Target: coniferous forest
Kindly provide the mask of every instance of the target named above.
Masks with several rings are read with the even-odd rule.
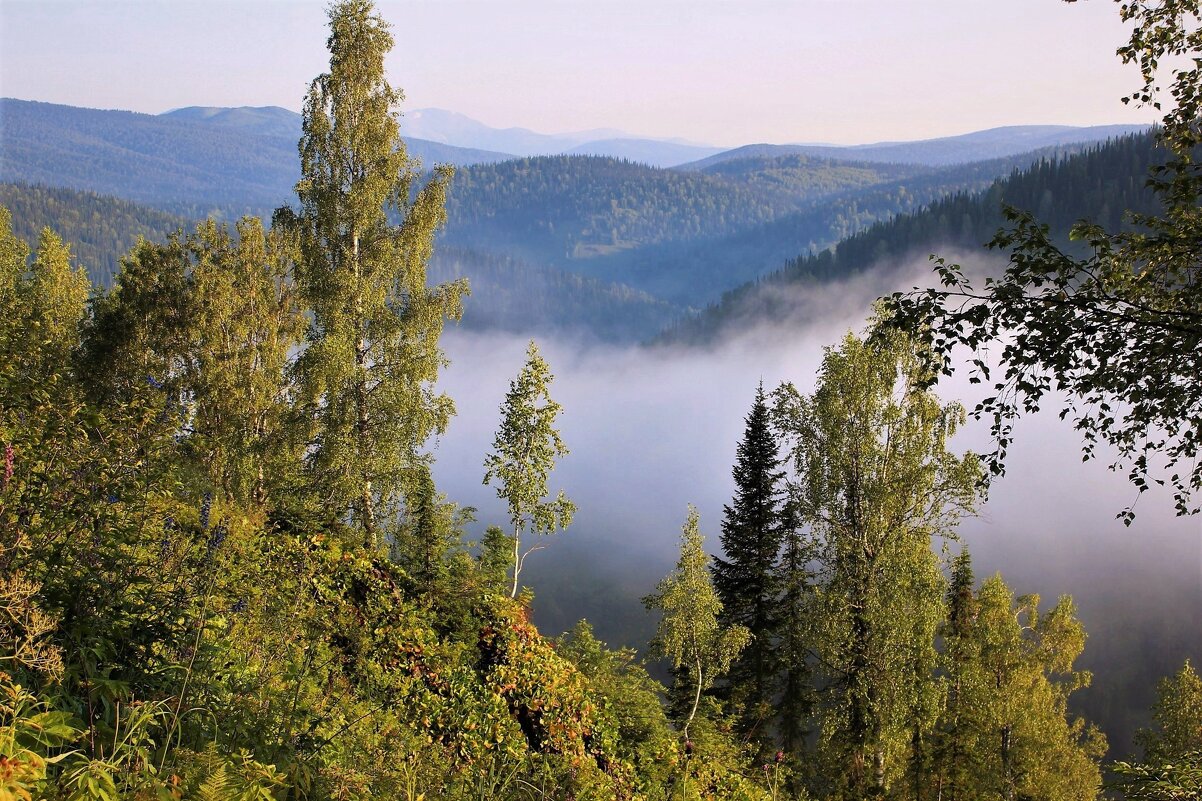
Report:
[[[1198,514],[1202,479],[1202,299],[1200,295],[1202,12],[1185,0],[1121,5],[1135,32],[1119,56],[1141,68],[1140,103],[1166,90],[1175,101],[1154,132],[1017,159],[937,168],[799,157],[724,161],[643,181],[639,166],[617,159],[556,157],[424,170],[411,158],[397,128],[400,93],[384,76],[391,30],[369,0],[338,0],[329,9],[328,67],[305,94],[295,197],[269,216],[195,222],[123,200],[26,184],[0,184],[0,764],[0,801],[456,799],[1079,801],[1101,798],[1202,799],[1202,679],[1188,660],[1160,679],[1133,756],[1110,754],[1106,734],[1073,706],[1095,677],[1079,663],[1088,638],[1073,598],[1029,595],[971,552],[958,533],[1005,475],[1018,417],[1056,406],[1091,459],[1112,460],[1138,495],[1159,484],[1179,516]],[[789,316],[777,287],[831,283],[934,244],[973,249],[987,241],[1005,266],[985,277],[938,258],[931,286],[881,297],[864,323],[823,349],[816,376],[755,388],[731,467],[734,491],[716,520],[682,507],[676,564],[642,599],[655,635],[637,648],[609,648],[584,620],[554,638],[538,631],[528,569],[572,527],[579,503],[555,485],[554,468],[571,457],[554,366],[534,339],[505,391],[478,474],[504,511],[495,520],[438,489],[433,442],[453,426],[457,403],[438,383],[448,364],[442,337],[482,295],[479,329],[528,332],[514,323],[532,305],[554,309],[547,332],[582,323],[604,341],[661,333],[657,348],[710,341],[742,319]],[[780,271],[742,286],[698,316],[652,293],[651,267],[626,252],[704,236],[732,263],[770,231],[786,232],[764,254],[806,240]],[[942,395],[940,379],[966,375],[992,393],[972,406]],[[606,279],[544,268],[579,258],[620,265]],[[957,432],[977,421],[989,428],[987,448],[967,450]],[[1159,62],[1185,58],[1187,66],[1159,76]],[[1142,511],[1115,506],[1126,524]]]

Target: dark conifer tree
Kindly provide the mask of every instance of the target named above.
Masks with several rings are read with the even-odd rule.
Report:
[[[761,382],[746,421],[745,435],[738,446],[733,475],[737,489],[730,505],[725,506],[720,540],[725,557],[715,559],[713,570],[715,588],[723,604],[722,624],[745,626],[755,638],[731,667],[724,693],[732,710],[737,713],[743,733],[763,737],[774,710],[779,593],[780,589],[776,568],[783,537],[782,493],[779,451],[770,426],[769,410]]]
[[[777,731],[783,751],[795,759],[800,757],[810,730],[811,716],[815,699],[814,677],[809,658],[809,623],[812,599],[813,578],[809,563],[812,557],[813,543],[799,524],[791,504],[786,503],[782,511],[783,545],[777,573],[780,598],[776,653],[777,673],[775,685],[778,695],[776,706]]]
[[[946,594],[947,618],[941,628],[943,642],[942,669],[947,681],[947,695],[942,719],[933,734],[934,796],[957,798],[963,794],[970,777],[968,762],[972,755],[971,736],[963,722],[964,684],[968,663],[976,657],[973,623],[977,613],[977,601],[974,592],[975,579],[970,552],[965,546],[953,560],[950,581]]]

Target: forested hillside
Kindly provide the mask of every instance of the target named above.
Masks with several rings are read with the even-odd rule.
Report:
[[[737,159],[696,171],[658,170],[629,162],[589,157],[547,157],[465,168],[456,175],[448,204],[449,225],[442,240],[472,250],[505,254],[529,262],[626,284],[677,305],[698,306],[716,300],[720,293],[765,274],[799,253],[820,251],[879,220],[918,209],[946,195],[983,189],[1000,177],[1041,160],[1077,152],[1084,146],[1068,146],[971,164],[940,168],[848,162],[798,155]]]
[[[580,339],[630,343],[649,338],[683,310],[633,288],[571,273],[527,264],[511,258],[446,246],[436,249],[430,265],[431,275],[441,283],[467,278],[474,294],[466,299],[462,327],[475,331],[494,330],[525,334],[569,334]],[[176,232],[186,232],[195,225],[186,219],[143,205],[90,192],[0,183],[0,203],[11,211],[14,234],[28,242],[37,242],[43,227],[51,227],[71,248],[76,263],[86,269],[90,282],[99,289],[111,289],[122,261],[141,237],[160,244]]]
[[[111,287],[120,267],[120,259],[130,252],[140,237],[157,242],[165,241],[173,232],[189,229],[192,225],[187,219],[139,204],[104,195],[67,189],[0,183],[0,204],[11,211],[14,234],[28,242],[37,242],[42,227],[51,227],[70,247],[77,263],[85,268],[92,284],[102,288]]]
[[[556,335],[618,343],[633,343],[651,336],[663,328],[664,323],[680,313],[680,308],[630,287],[558,270],[533,266],[509,257],[481,253],[443,245],[436,249],[431,261],[429,274],[434,281],[445,282],[467,277],[472,294],[464,300],[464,311],[460,325],[466,330],[508,332],[520,335]]]
[[[1085,217],[1105,226],[1119,227],[1128,211],[1145,214],[1156,210],[1158,201],[1147,185],[1149,169],[1165,156],[1155,150],[1155,137],[1151,133],[1117,139],[1077,155],[1046,158],[1029,169],[1016,172],[980,193],[961,192],[934,202],[927,208],[874,225],[839,242],[836,246],[818,253],[805,253],[789,261],[778,271],[726,293],[720,302],[675,326],[665,337],[668,341],[708,342],[734,327],[788,318],[796,312],[787,296],[779,289],[821,284],[848,278],[878,265],[889,266],[926,257],[943,249],[977,250],[992,239],[1003,222],[1003,206],[1027,209],[1051,226],[1057,237],[1066,239],[1071,225]]]
[[[856,165],[795,156],[731,161],[711,168],[753,184],[773,183],[780,174],[791,176],[799,163],[804,164],[807,177],[816,176],[820,186],[825,165],[831,165],[836,175],[862,175],[866,182],[851,188],[797,195],[797,209],[774,220],[724,236],[705,235],[689,242],[658,244],[632,251],[615,253],[583,262],[575,269],[635,286],[678,303],[697,306],[716,301],[722,292],[754,280],[778,268],[781,263],[802,253],[817,253],[872,225],[895,215],[917,211],[935,200],[958,193],[968,193],[988,187],[994,180],[1044,159],[1078,153],[1082,146],[1071,146],[965,165],[934,169],[880,165],[858,165],[868,173],[856,172]]]
[[[296,144],[282,137],[250,135],[231,129],[212,128],[186,121],[124,111],[106,111],[9,99],[0,100],[3,119],[0,176],[4,181],[67,187],[106,194],[177,210],[181,205],[222,212],[227,217],[270,209],[287,198],[299,174]]]
[[[121,111],[109,111],[3,98],[0,102],[0,180],[92,191],[157,206],[195,219],[214,215],[231,221],[246,213],[270,216],[271,210],[289,200],[300,174],[297,144],[300,132],[299,115],[279,108],[268,124],[250,124],[244,117],[256,115],[190,113],[186,110],[160,116]],[[413,140],[408,147],[429,168],[438,163],[462,163],[504,156]]]
[[[839,160],[821,156],[743,149],[684,170],[666,170],[612,158],[568,155],[496,162],[503,154],[464,150],[411,139],[408,150],[428,167],[443,160],[464,165],[450,186],[448,227],[441,241],[465,250],[589,276],[605,284],[621,282],[675,306],[696,307],[806,251],[819,251],[878,220],[917,209],[943,195],[985,187],[989,181],[1052,152],[1071,152],[1075,146],[950,167]],[[96,192],[150,205],[187,219],[219,218],[232,221],[247,213],[266,217],[289,198],[298,175],[299,114],[277,108],[186,108],[155,116],[4,99],[0,179]],[[1059,129],[1004,137],[1009,144],[1101,135],[1102,130]],[[851,147],[831,152],[843,160],[859,152]]]
[[[771,220],[803,198],[805,189],[795,176],[795,194],[775,189],[767,194],[741,181],[728,181],[699,174],[654,169],[631,162],[593,156],[559,156],[517,160],[459,170],[449,197],[447,241],[466,246],[488,248],[556,266],[658,242],[689,240],[708,233],[728,232]],[[852,169],[843,177],[830,177],[829,184],[845,180],[861,183],[861,171]]]

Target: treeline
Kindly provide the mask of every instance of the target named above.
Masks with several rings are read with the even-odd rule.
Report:
[[[790,314],[788,288],[817,285],[845,279],[877,266],[887,266],[923,258],[939,248],[978,250],[992,239],[1005,222],[1003,211],[1005,206],[1028,210],[1051,228],[1057,238],[1066,243],[1071,226],[1085,217],[1105,227],[1120,227],[1127,213],[1154,213],[1156,198],[1147,187],[1149,170],[1164,157],[1157,151],[1153,133],[1120,138],[1078,154],[1042,159],[1028,169],[1015,169],[1009,177],[996,181],[981,193],[961,192],[934,201],[921,210],[875,224],[818,253],[805,253],[788,261],[779,271],[730,291],[696,317],[681,321],[665,335],[668,340],[707,342],[727,328],[756,320],[782,319]]]

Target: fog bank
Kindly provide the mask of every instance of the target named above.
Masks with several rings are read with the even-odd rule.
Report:
[[[522,581],[535,589],[535,619],[545,633],[555,634],[586,616],[610,645],[644,646],[654,624],[638,602],[674,564],[677,538],[689,502],[697,505],[710,551],[717,550],[722,508],[734,492],[730,470],[758,382],[770,389],[787,380],[811,392],[824,348],[851,330],[862,331],[873,297],[929,279],[929,265],[924,261],[867,274],[849,283],[805,290],[795,299],[807,322],[755,328],[709,349],[624,349],[563,340],[538,342],[556,377],[551,393],[564,407],[559,428],[571,452],[551,476],[551,491],[562,489],[579,505],[575,523],[529,559]],[[1138,501],[1135,524],[1126,529],[1114,516],[1136,498],[1124,475],[1109,472],[1103,460],[1082,464],[1077,434],[1050,410],[1018,422],[1005,476],[995,483],[979,517],[962,526],[962,537],[972,550],[978,580],[1000,571],[1017,593],[1040,593],[1048,606],[1061,594],[1073,595],[1090,638],[1080,666],[1095,670],[1095,686],[1074,696],[1076,706],[1105,727],[1112,740],[1112,756],[1127,753],[1132,728],[1145,722],[1155,678],[1177,669],[1186,656],[1202,657],[1202,519],[1174,517],[1169,493],[1153,489]],[[505,335],[476,335],[451,330],[443,338],[451,364],[440,385],[455,399],[459,413],[436,447],[435,477],[441,490],[461,504],[478,507],[480,524],[504,523],[507,513],[492,488],[481,485],[484,454],[489,450],[508,382],[522,366],[527,339]],[[959,375],[937,390],[944,400],[961,400],[970,408],[979,389]],[[988,447],[987,425],[970,424],[955,443],[959,449]]]

